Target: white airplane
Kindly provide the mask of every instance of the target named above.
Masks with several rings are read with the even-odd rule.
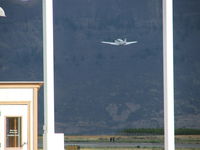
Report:
[[[127,41],[126,37],[124,40],[120,39],[117,39],[113,41],[115,42],[110,42],[102,41],[101,43],[113,45],[119,46],[124,45],[128,45],[136,43],[138,43],[138,41],[133,41],[127,42]]]

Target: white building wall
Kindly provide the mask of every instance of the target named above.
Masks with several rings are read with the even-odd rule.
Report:
[[[30,117],[29,115],[30,123],[30,140],[29,142],[30,146],[30,150],[33,150],[33,131],[34,125],[33,116],[34,112],[33,114],[34,108],[33,109],[34,92],[34,88],[0,88],[0,102],[11,102],[15,103],[20,102],[30,102]],[[16,111],[14,110],[13,110],[14,112]],[[11,109],[10,111],[12,111]]]
[[[18,101],[33,101],[33,88],[0,88],[0,101],[13,101],[11,102]]]

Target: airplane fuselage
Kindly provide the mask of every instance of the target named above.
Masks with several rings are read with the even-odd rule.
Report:
[[[121,45],[125,45],[126,43],[126,39],[124,40],[120,39],[118,39],[114,41],[116,44]]]

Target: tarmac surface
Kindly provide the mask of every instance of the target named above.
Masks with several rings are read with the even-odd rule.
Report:
[[[139,147],[137,148],[144,147],[164,147],[164,144],[160,143],[120,143],[110,142],[100,143],[84,142],[67,142],[66,141],[65,146],[70,145],[79,145],[81,147],[89,147],[93,148],[98,147],[114,147],[118,148],[123,147],[127,148],[132,147]],[[176,144],[176,147],[179,148],[200,148],[200,144]]]
[[[164,146],[164,144],[162,143],[125,143],[109,142],[65,142],[65,146],[70,145],[77,145],[81,147],[95,148],[100,147],[100,148],[107,147],[113,147],[120,148],[125,147],[123,148],[135,147],[140,148],[144,147],[148,148],[155,147],[159,148],[159,147],[163,148]],[[200,148],[200,144],[176,144],[175,148]],[[40,149],[41,147],[42,149],[42,141],[39,141],[38,145]]]

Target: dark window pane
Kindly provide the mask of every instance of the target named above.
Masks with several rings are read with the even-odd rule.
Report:
[[[6,117],[6,147],[21,147],[21,117]]]

